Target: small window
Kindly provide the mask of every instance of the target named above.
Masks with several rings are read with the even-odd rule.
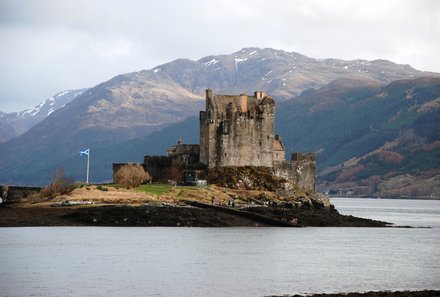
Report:
[[[268,134],[267,137],[268,141],[270,137],[269,136]]]
[[[278,153],[275,154],[276,158],[278,158]]]
[[[226,158],[227,154],[227,153],[225,153],[224,155]]]
[[[260,140],[259,145],[260,146],[262,146],[262,142]]]

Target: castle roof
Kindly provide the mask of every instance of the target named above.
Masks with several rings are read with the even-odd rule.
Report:
[[[285,151],[284,147],[280,139],[276,139],[276,137],[273,142],[273,151]]]

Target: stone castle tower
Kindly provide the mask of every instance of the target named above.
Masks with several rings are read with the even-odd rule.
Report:
[[[279,138],[274,136],[274,122],[275,104],[273,99],[262,91],[255,92],[253,96],[243,94],[239,95],[213,95],[209,88],[206,92],[206,110],[200,112],[200,162],[206,164],[210,168],[218,166],[261,166],[272,167],[275,159],[284,160],[284,149]]]
[[[206,92],[206,111],[200,111],[200,144],[183,144],[181,140],[167,151],[167,156],[145,156],[143,166],[155,180],[169,180],[169,170],[175,168],[182,170],[192,170],[202,163],[211,168],[222,166],[262,166],[271,168],[274,175],[290,180],[307,193],[314,193],[316,181],[316,157],[314,153],[292,153],[289,161],[285,160],[285,150],[280,136],[274,134],[274,125],[275,103],[273,99],[262,91],[254,92],[253,96],[243,94],[239,95],[213,95],[209,88]],[[126,163],[113,163],[113,173],[114,173]]]
[[[200,162],[211,168],[222,166],[262,166],[272,168],[273,174],[288,179],[292,181],[307,192],[311,193],[315,192],[316,174],[316,157],[314,153],[293,153],[289,161],[285,161],[285,150],[280,136],[274,134],[274,125],[275,103],[273,99],[261,91],[254,92],[253,96],[243,94],[239,95],[213,95],[209,88],[206,92],[206,111],[200,111]]]

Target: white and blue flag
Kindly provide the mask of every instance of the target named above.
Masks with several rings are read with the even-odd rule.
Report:
[[[79,152],[80,156],[84,155],[88,156],[89,154],[89,149],[85,149],[85,150]]]

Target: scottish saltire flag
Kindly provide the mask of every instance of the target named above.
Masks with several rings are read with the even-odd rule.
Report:
[[[89,153],[89,149],[85,149],[85,150],[79,152],[80,156],[85,155],[87,155],[88,157]]]

